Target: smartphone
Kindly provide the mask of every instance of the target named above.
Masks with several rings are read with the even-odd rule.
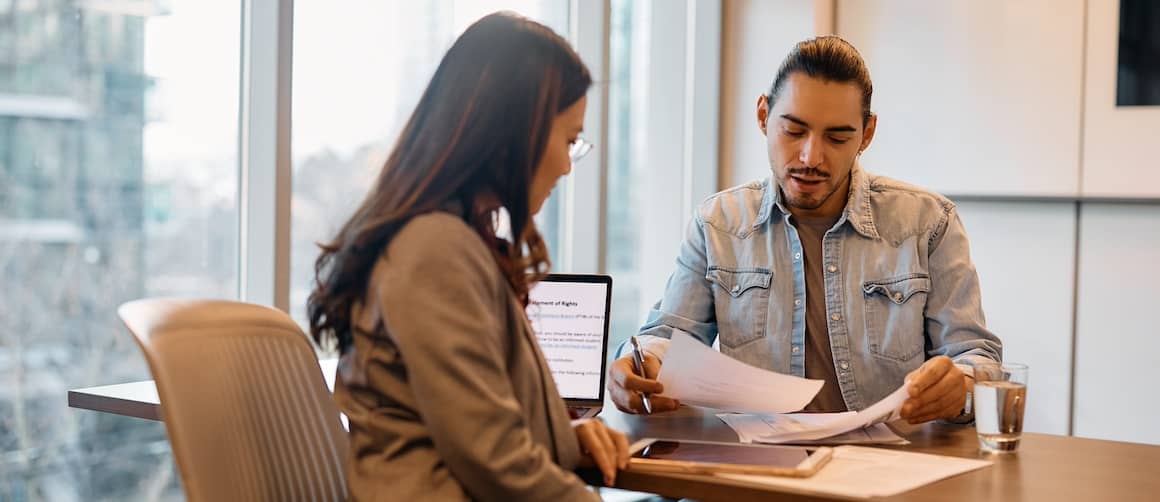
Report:
[[[779,446],[685,440],[670,440],[647,438],[633,444],[628,469],[643,472],[655,472],[701,474],[725,473],[806,477],[813,475],[832,457],[832,448],[826,447]]]

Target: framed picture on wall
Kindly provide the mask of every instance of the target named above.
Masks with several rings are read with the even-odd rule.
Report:
[[[1120,0],[1117,60],[1116,106],[1160,106],[1160,2],[1153,0]]]
[[[1160,130],[1160,30],[1154,28],[1160,24],[1160,2],[1152,0],[1087,1],[1087,29],[1083,103],[1084,108],[1081,174],[1081,193],[1087,197],[1145,199],[1160,199],[1160,157],[1155,156],[1156,131]]]

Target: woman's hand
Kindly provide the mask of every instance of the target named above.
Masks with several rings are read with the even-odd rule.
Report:
[[[602,472],[606,486],[614,486],[618,469],[624,469],[627,465],[629,455],[628,451],[629,447],[627,439],[624,434],[609,428],[601,421],[597,419],[582,419],[573,422],[573,426],[583,454],[582,465],[589,467],[596,466]]]

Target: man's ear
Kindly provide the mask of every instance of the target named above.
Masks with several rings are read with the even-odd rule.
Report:
[[[768,97],[763,94],[758,97],[756,109],[756,116],[759,129],[763,135],[767,135],[767,127],[769,108]]]
[[[869,146],[874,138],[878,116],[875,114],[871,114],[865,126],[862,141],[860,147],[860,153],[866,150]]]

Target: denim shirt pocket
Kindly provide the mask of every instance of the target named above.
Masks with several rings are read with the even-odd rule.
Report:
[[[925,320],[924,315],[926,294],[930,291],[931,283],[929,275],[913,273],[894,278],[876,281],[866,281],[862,286],[865,305],[865,316],[867,344],[871,353],[880,357],[900,362],[906,362],[924,353],[925,343]]]
[[[771,278],[773,274],[768,269],[752,267],[731,269],[715,266],[710,266],[705,278],[716,286],[714,295],[720,344],[734,348],[765,337],[768,314]]]

